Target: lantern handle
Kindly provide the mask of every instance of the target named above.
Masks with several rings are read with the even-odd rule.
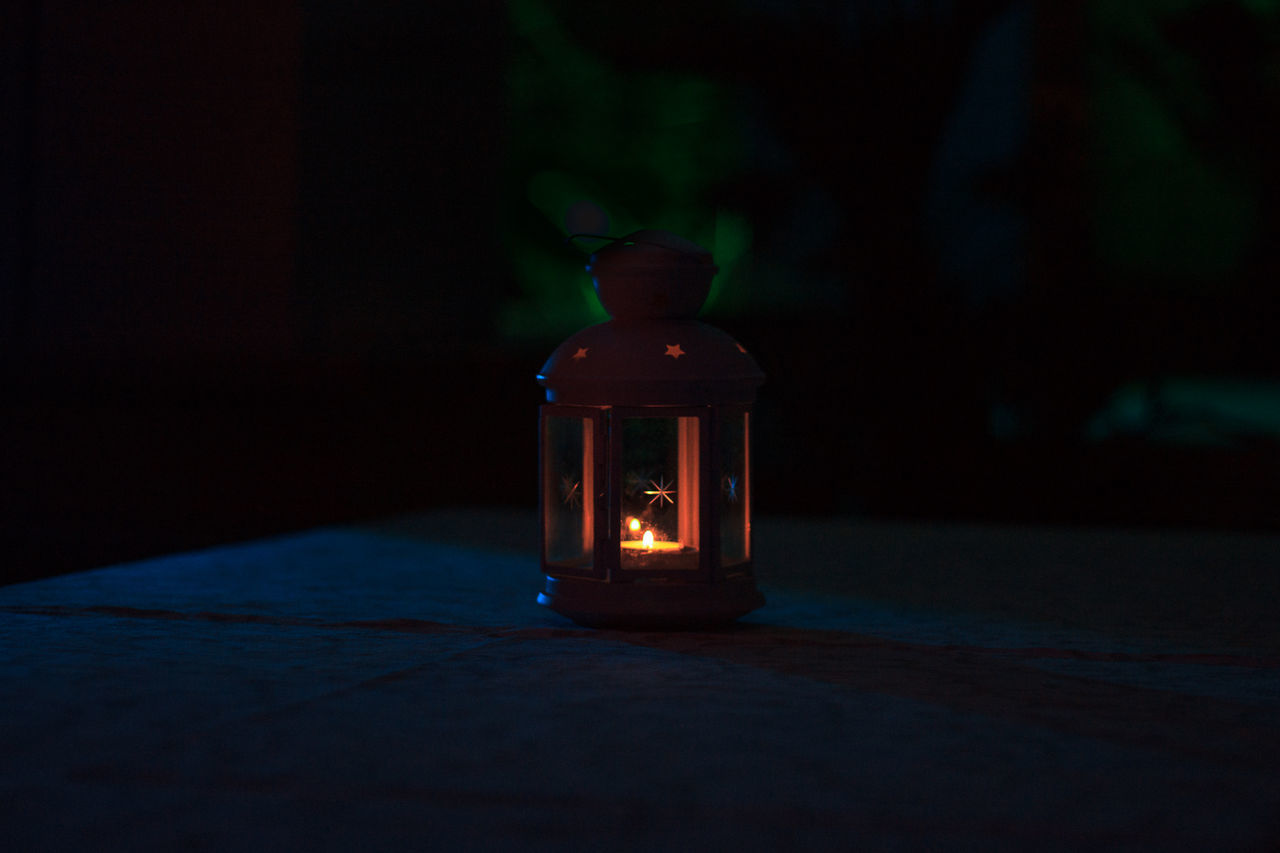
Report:
[[[578,239],[589,239],[606,241],[611,244],[620,243],[627,245],[647,245],[670,251],[681,252],[687,251],[680,247],[670,245],[656,240],[637,238],[637,235],[645,232],[636,232],[632,234],[619,237],[584,232],[571,234],[565,237],[563,243],[569,244]]]
[[[617,242],[620,238],[607,235],[594,234],[590,233],[574,233],[565,237],[563,242],[566,244],[572,244],[574,240],[583,239],[589,239],[606,241],[610,243]]]

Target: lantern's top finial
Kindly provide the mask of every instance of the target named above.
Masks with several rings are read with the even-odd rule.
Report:
[[[586,268],[592,276],[598,298],[611,317],[620,322],[660,319],[694,318],[702,308],[717,270],[710,252],[695,243],[666,231],[647,229],[636,231],[616,240],[592,255]]]

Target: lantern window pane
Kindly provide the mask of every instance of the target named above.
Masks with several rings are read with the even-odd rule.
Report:
[[[594,542],[594,442],[593,421],[589,418],[549,416],[544,420],[542,505],[544,509],[545,560],[549,565],[590,569],[593,560]]]
[[[699,568],[699,459],[700,447],[699,418],[690,416],[671,417],[628,417],[621,420],[621,568],[635,570],[693,570]]]
[[[719,502],[721,565],[726,568],[750,561],[749,454],[749,415],[745,412],[727,412],[719,420]]]

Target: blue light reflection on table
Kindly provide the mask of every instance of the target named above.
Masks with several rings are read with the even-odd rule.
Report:
[[[1114,631],[1114,627],[1028,619],[847,594],[852,580],[832,577],[834,592],[797,572],[761,569],[768,605],[728,632],[629,633],[582,630],[534,603],[539,571],[533,554],[495,536],[467,545],[468,528],[445,521],[442,526],[327,529],[0,589],[1,731],[5,744],[2,823],[22,849],[283,846],[473,845],[481,841],[519,849],[687,844],[747,846],[1111,849],[1256,846],[1277,837],[1280,668],[1272,651]],[[916,537],[941,553],[1005,534],[956,529]],[[869,525],[842,552],[851,560],[872,558],[886,528]],[[802,552],[793,537],[813,533],[780,525],[781,540],[761,540],[758,557]],[[473,526],[527,527],[526,518],[487,514]]]

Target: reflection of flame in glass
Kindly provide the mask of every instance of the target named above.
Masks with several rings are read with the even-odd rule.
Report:
[[[629,519],[628,525],[629,529],[633,532],[639,531],[641,527],[641,522],[636,518],[633,517]]]
[[[646,549],[652,549],[654,544],[654,537],[653,532],[650,530],[644,532],[643,539],[643,544]]]

